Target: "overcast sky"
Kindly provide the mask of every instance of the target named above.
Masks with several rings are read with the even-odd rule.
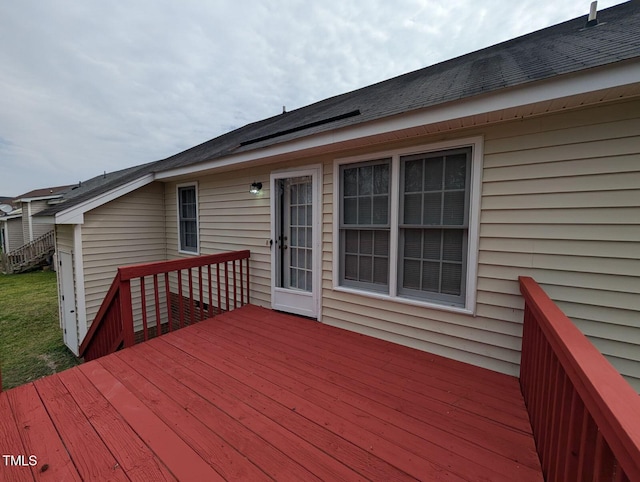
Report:
[[[73,183],[122,168],[162,159],[243,125],[293,109],[519,36],[588,13],[590,0],[359,0],[272,0],[138,0],[116,1],[94,0],[7,0],[0,2],[0,196],[16,196],[32,189]],[[600,0],[599,10],[622,2],[618,0]]]

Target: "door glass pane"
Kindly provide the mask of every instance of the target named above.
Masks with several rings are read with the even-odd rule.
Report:
[[[306,291],[312,291],[312,243],[313,239],[312,232],[312,191],[311,176],[286,179],[285,184],[285,192],[283,198],[285,205],[283,211],[290,215],[282,220],[283,241],[282,246],[283,276],[281,287]]]

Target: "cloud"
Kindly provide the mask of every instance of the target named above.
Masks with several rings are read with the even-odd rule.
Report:
[[[289,110],[432,64],[586,13],[589,5],[566,5],[550,0],[520,2],[451,0],[444,4],[430,0],[369,1],[349,2],[326,0],[320,3],[295,0],[198,1],[140,0],[124,2],[53,0],[25,0],[0,3],[0,153],[0,195],[10,195],[49,185],[72,183],[109,171],[163,158],[248,123],[280,113],[283,105]],[[601,7],[621,2],[599,2]]]

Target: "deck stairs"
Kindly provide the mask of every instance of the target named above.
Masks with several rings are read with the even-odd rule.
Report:
[[[52,256],[55,250],[54,231],[52,230],[15,250],[1,255],[1,271],[6,274],[14,274],[26,272],[40,267],[48,263],[49,258]]]

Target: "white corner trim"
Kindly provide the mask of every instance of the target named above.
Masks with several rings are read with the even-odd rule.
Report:
[[[55,216],[55,224],[84,224],[84,213],[101,206],[109,202],[140,188],[154,181],[154,174],[151,173],[144,176],[117,187],[110,191],[103,193],[70,208],[59,212]]]
[[[476,115],[518,107],[631,84],[638,84],[640,77],[640,63],[621,62],[620,63],[521,85],[438,105],[384,118],[300,138],[262,148],[239,153],[189,166],[172,169],[156,173],[156,179],[160,180],[243,163],[260,159],[277,156],[352,140]]]
[[[84,267],[83,258],[82,227],[79,223],[74,226],[74,247],[73,251],[76,297],[76,309],[78,328],[78,344],[80,345],[84,339],[88,330],[87,325],[85,290]]]

